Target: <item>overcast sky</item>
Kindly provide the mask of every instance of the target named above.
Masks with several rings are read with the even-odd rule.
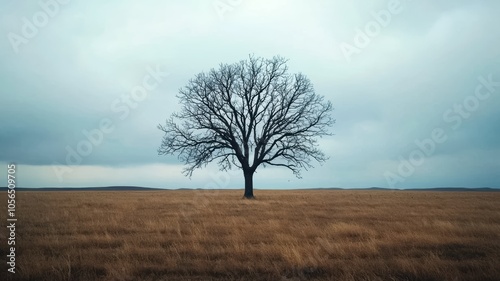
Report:
[[[336,123],[332,130],[335,135],[321,140],[321,147],[331,159],[304,173],[301,180],[284,168],[259,168],[254,178],[255,188],[362,187],[376,186],[401,188],[447,186],[500,187],[500,1],[411,1],[407,0],[341,1],[242,0],[174,1],[116,1],[43,0],[39,1],[0,1],[0,92],[0,162],[6,171],[7,163],[16,162],[19,187],[132,185],[173,188],[243,188],[243,177],[241,171],[219,172],[215,165],[196,171],[190,180],[181,174],[182,164],[175,156],[157,156],[162,134],[156,126],[180,108],[175,94],[195,75],[224,63],[238,62],[251,54],[268,58],[278,54],[287,58],[290,71],[303,73],[312,81],[317,94],[324,96],[333,103]],[[6,186],[6,172],[0,172],[0,179]]]

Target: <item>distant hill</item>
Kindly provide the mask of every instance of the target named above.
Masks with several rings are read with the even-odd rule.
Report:
[[[468,191],[474,191],[479,192],[477,191],[484,192],[499,192],[500,188],[493,188],[487,187],[475,188],[455,187],[438,187],[434,188],[414,189],[405,189],[403,190],[414,191],[452,191],[456,192],[461,191],[467,192]]]
[[[333,187],[329,188],[311,188],[297,189],[300,190],[369,190],[392,191],[437,191],[460,192],[500,192],[500,188],[495,188],[485,187],[477,188],[455,187],[444,187],[422,188],[408,188],[404,189],[388,188],[379,187],[359,188],[346,188]]]
[[[62,188],[54,187],[47,187],[33,188],[17,187],[16,190],[19,191],[133,191],[162,190],[166,190],[164,189],[152,188],[148,187],[130,186],[109,186],[105,187],[60,187]],[[6,190],[8,187],[1,187],[0,190]]]
[[[174,190],[203,190],[200,188],[194,189],[184,188],[174,189],[133,186],[108,186],[104,187],[61,187],[63,188],[53,187],[27,188],[23,187],[16,187],[16,191],[158,191],[165,190],[163,191]],[[433,191],[456,192],[500,192],[500,188],[494,188],[486,187],[476,188],[454,187],[445,187],[423,188],[395,189],[378,187],[362,188],[346,188],[333,187],[329,188],[314,188],[292,189],[295,190],[369,190],[392,191]],[[5,191],[8,187],[0,187],[0,191]],[[287,190],[285,189],[274,189],[277,190]],[[264,188],[259,190],[266,190]]]

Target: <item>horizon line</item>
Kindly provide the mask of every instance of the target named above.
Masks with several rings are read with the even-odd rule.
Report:
[[[462,187],[458,186],[454,187],[446,186],[424,187],[391,188],[389,187],[375,187],[314,187],[292,188],[253,188],[256,190],[284,190],[282,191],[291,190],[382,190],[395,191],[402,190],[400,191],[408,190],[412,191],[417,190],[486,190],[500,191],[500,187]],[[244,188],[221,188],[217,189],[195,188],[178,188],[158,187],[136,186],[127,186],[117,185],[115,186],[81,186],[77,187],[73,186],[63,187],[16,187],[14,188],[21,191],[23,190],[27,191],[34,190],[46,191],[51,190],[55,191],[62,190],[135,190],[164,190],[168,191],[181,190],[240,190]],[[6,190],[9,188],[3,185],[0,190]]]

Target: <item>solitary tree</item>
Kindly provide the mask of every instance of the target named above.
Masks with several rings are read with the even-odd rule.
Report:
[[[245,182],[244,198],[253,198],[253,175],[259,166],[280,166],[288,168],[300,179],[300,169],[312,168],[311,159],[322,162],[328,158],[318,148],[317,137],[329,135],[328,128],[335,122],[330,115],[333,109],[331,103],[315,93],[312,85],[308,78],[302,74],[289,74],[286,64],[287,60],[280,57],[266,59],[250,56],[248,60],[233,64],[221,64],[219,69],[213,69],[206,73],[200,73],[190,80],[187,86],[180,89],[178,97],[182,107],[180,112],[172,114],[165,124],[157,127],[165,133],[158,151],[159,155],[176,154],[186,165],[183,173],[190,177],[194,170],[216,160],[222,170],[226,171],[234,166],[243,170]]]

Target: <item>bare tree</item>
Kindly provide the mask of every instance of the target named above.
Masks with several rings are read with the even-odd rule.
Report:
[[[280,57],[266,59],[250,56],[248,60],[233,64],[221,64],[218,70],[213,69],[206,73],[200,73],[190,80],[187,86],[181,89],[178,96],[182,109],[166,120],[166,124],[157,127],[165,133],[158,154],[178,154],[179,159],[185,163],[184,175],[191,176],[194,170],[216,160],[222,170],[228,170],[234,166],[243,170],[245,182],[244,198],[253,198],[253,175],[259,166],[281,166],[289,169],[300,179],[300,170],[311,168],[311,158],[321,163],[327,159],[324,153],[318,149],[317,137],[329,135],[328,128],[335,122],[330,115],[333,109],[331,103],[315,93],[312,85],[308,78],[302,74],[289,74],[285,59]]]

